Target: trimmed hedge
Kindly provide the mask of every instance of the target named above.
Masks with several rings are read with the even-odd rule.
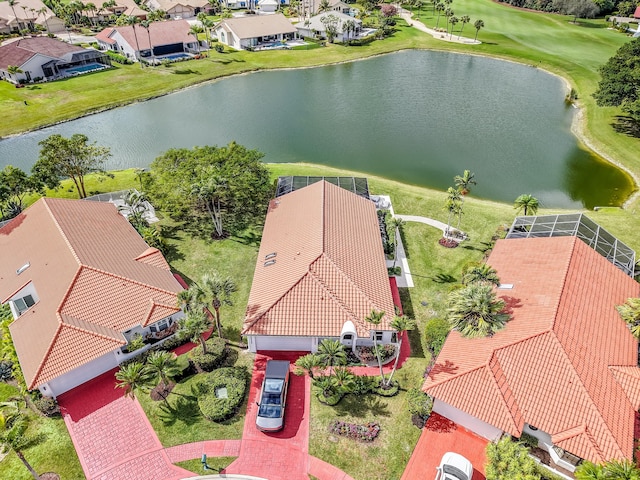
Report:
[[[204,353],[201,345],[192,350],[189,354],[190,359],[198,370],[206,372],[210,372],[221,365],[227,352],[226,344],[225,340],[219,337],[211,337],[206,341],[207,353]]]
[[[428,320],[425,325],[423,331],[423,336],[425,345],[430,351],[434,357],[439,353],[444,343],[451,328],[447,320],[436,317]]]
[[[431,414],[433,406],[433,399],[428,395],[418,388],[410,388],[407,393],[407,403],[409,412],[413,415],[418,415],[425,418]]]
[[[248,378],[248,372],[244,368],[226,367],[216,370],[203,376],[204,378],[197,384],[198,398],[198,405],[202,414],[209,420],[217,422],[227,419],[234,415],[238,410],[244,399],[247,388]],[[217,398],[216,391],[222,388],[227,388],[227,398]]]

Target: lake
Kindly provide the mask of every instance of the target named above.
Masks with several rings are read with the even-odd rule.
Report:
[[[511,203],[521,192],[535,195],[543,206],[574,208],[622,204],[634,187],[630,177],[580,146],[570,127],[576,110],[565,102],[566,88],[562,80],[533,67],[482,57],[430,51],[406,51],[356,62],[309,69],[261,72],[224,79],[144,102],[96,114],[45,129],[0,141],[0,166],[12,164],[28,170],[38,157],[38,142],[52,134],[84,133],[99,144],[109,146],[113,155],[106,167],[113,169],[148,166],[154,158],[169,148],[235,142],[263,151],[265,162],[310,162],[369,173],[408,183],[444,190],[453,183],[453,177],[468,168],[475,173],[478,184],[472,195]],[[176,70],[198,66],[181,63],[170,67]]]

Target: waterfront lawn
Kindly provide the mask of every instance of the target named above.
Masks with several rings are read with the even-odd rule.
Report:
[[[162,401],[153,401],[148,393],[139,393],[137,397],[163,446],[168,447],[193,442],[216,439],[241,439],[242,435],[246,410],[248,393],[239,412],[231,418],[223,422],[213,422],[207,419],[201,414],[197,402],[197,398],[192,389],[199,379],[199,375],[192,375],[177,384],[167,399],[169,407]],[[251,371],[253,364],[253,355],[244,350],[240,351],[234,349],[233,355],[238,357],[235,366],[245,366]]]
[[[55,472],[60,475],[61,480],[75,480],[84,477],[83,471],[63,419],[59,416],[54,418],[43,417],[28,409],[27,414],[31,420],[27,435],[42,436],[42,441],[38,444],[24,450],[25,457],[38,473]],[[0,477],[15,480],[26,480],[33,479],[31,475],[12,450],[0,463]],[[0,401],[6,401],[15,396],[20,396],[18,388],[4,383],[0,383]]]
[[[309,445],[309,453],[341,469],[355,479],[379,480],[400,479],[419,437],[421,431],[412,424],[406,401],[406,389],[420,385],[424,368],[423,362],[418,359],[409,359],[402,368],[398,370],[395,378],[400,382],[402,389],[396,397],[386,398],[371,394],[360,396],[348,395],[334,408],[321,403],[312,394],[311,403]],[[334,419],[360,424],[365,424],[370,421],[377,421],[381,427],[379,437],[374,442],[360,442],[328,433],[328,426]]]

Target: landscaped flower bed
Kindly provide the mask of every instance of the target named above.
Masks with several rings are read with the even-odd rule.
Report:
[[[370,422],[364,425],[349,423],[338,420],[334,420],[328,427],[330,433],[336,434],[341,436],[345,436],[352,439],[365,442],[372,442],[378,435],[380,431],[380,425],[375,422]]]
[[[375,361],[377,362],[377,358],[376,354],[375,347],[364,346],[356,347],[357,354],[361,360],[365,363]],[[377,345],[380,355],[380,359],[383,364],[395,356],[396,350],[396,345],[390,344]]]

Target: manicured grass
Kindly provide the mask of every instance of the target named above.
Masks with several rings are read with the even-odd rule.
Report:
[[[443,42],[407,26],[402,20],[398,22],[399,31],[390,38],[360,47],[333,45],[320,49],[258,52],[229,52],[221,54],[212,51],[207,59],[142,70],[136,65],[124,66],[118,65],[112,70],[73,78],[62,81],[16,89],[6,82],[0,82],[0,109],[6,113],[0,129],[0,135],[4,136],[106,108],[152,97],[201,82],[234,74],[265,69],[301,67],[348,61],[407,48],[436,49],[486,55],[510,59],[546,69],[564,76],[578,92],[580,106],[586,106],[585,123],[588,143],[593,145],[603,154],[624,165],[634,173],[640,172],[640,159],[637,155],[638,140],[615,132],[610,126],[619,110],[611,108],[596,108],[591,96],[598,82],[597,70],[629,37],[607,29],[604,20],[593,20],[571,23],[572,17],[519,10],[488,0],[457,0],[451,5],[457,15],[470,15],[471,23],[465,27],[464,36],[474,37],[473,22],[480,17],[485,24],[478,37],[484,44],[474,46]],[[418,16],[432,27],[436,20],[426,5]]]
[[[141,393],[137,396],[162,444],[166,447],[200,441],[216,439],[240,439],[242,436],[247,399],[246,398],[240,411],[232,418],[223,422],[212,422],[202,416],[197,403],[197,397],[192,390],[199,379],[199,375],[193,375],[177,384],[168,399],[169,407],[162,401],[153,401],[148,394]],[[253,363],[253,355],[244,350],[239,352],[235,348],[232,357],[237,357],[236,366],[245,366],[251,371]]]
[[[362,396],[348,395],[335,407],[330,407],[321,403],[312,394],[310,421],[310,438],[309,453],[343,470],[355,479],[384,480],[400,478],[404,470],[421,432],[411,422],[411,416],[407,409],[406,392],[402,390],[394,397],[386,398],[371,394]],[[380,424],[381,430],[377,439],[371,443],[361,442],[331,434],[327,430],[329,423],[335,419],[360,424],[375,421]],[[418,359],[410,359],[394,378],[399,381],[404,389],[419,385],[424,368],[423,362]]]
[[[208,457],[207,462],[208,470],[204,469],[200,459],[195,459],[176,463],[175,465],[199,475],[212,475],[229,466],[237,457]]]
[[[62,480],[75,480],[84,478],[83,471],[65,425],[64,421],[61,417],[51,418],[43,417],[30,410],[26,410],[26,414],[30,417],[31,421],[27,436],[41,436],[43,441],[23,451],[25,457],[38,473],[43,473],[52,471],[58,473]],[[25,480],[32,479],[32,476],[15,454],[13,451],[0,462],[0,479]],[[19,390],[11,385],[0,382],[0,401],[7,401],[10,397],[19,396]]]

